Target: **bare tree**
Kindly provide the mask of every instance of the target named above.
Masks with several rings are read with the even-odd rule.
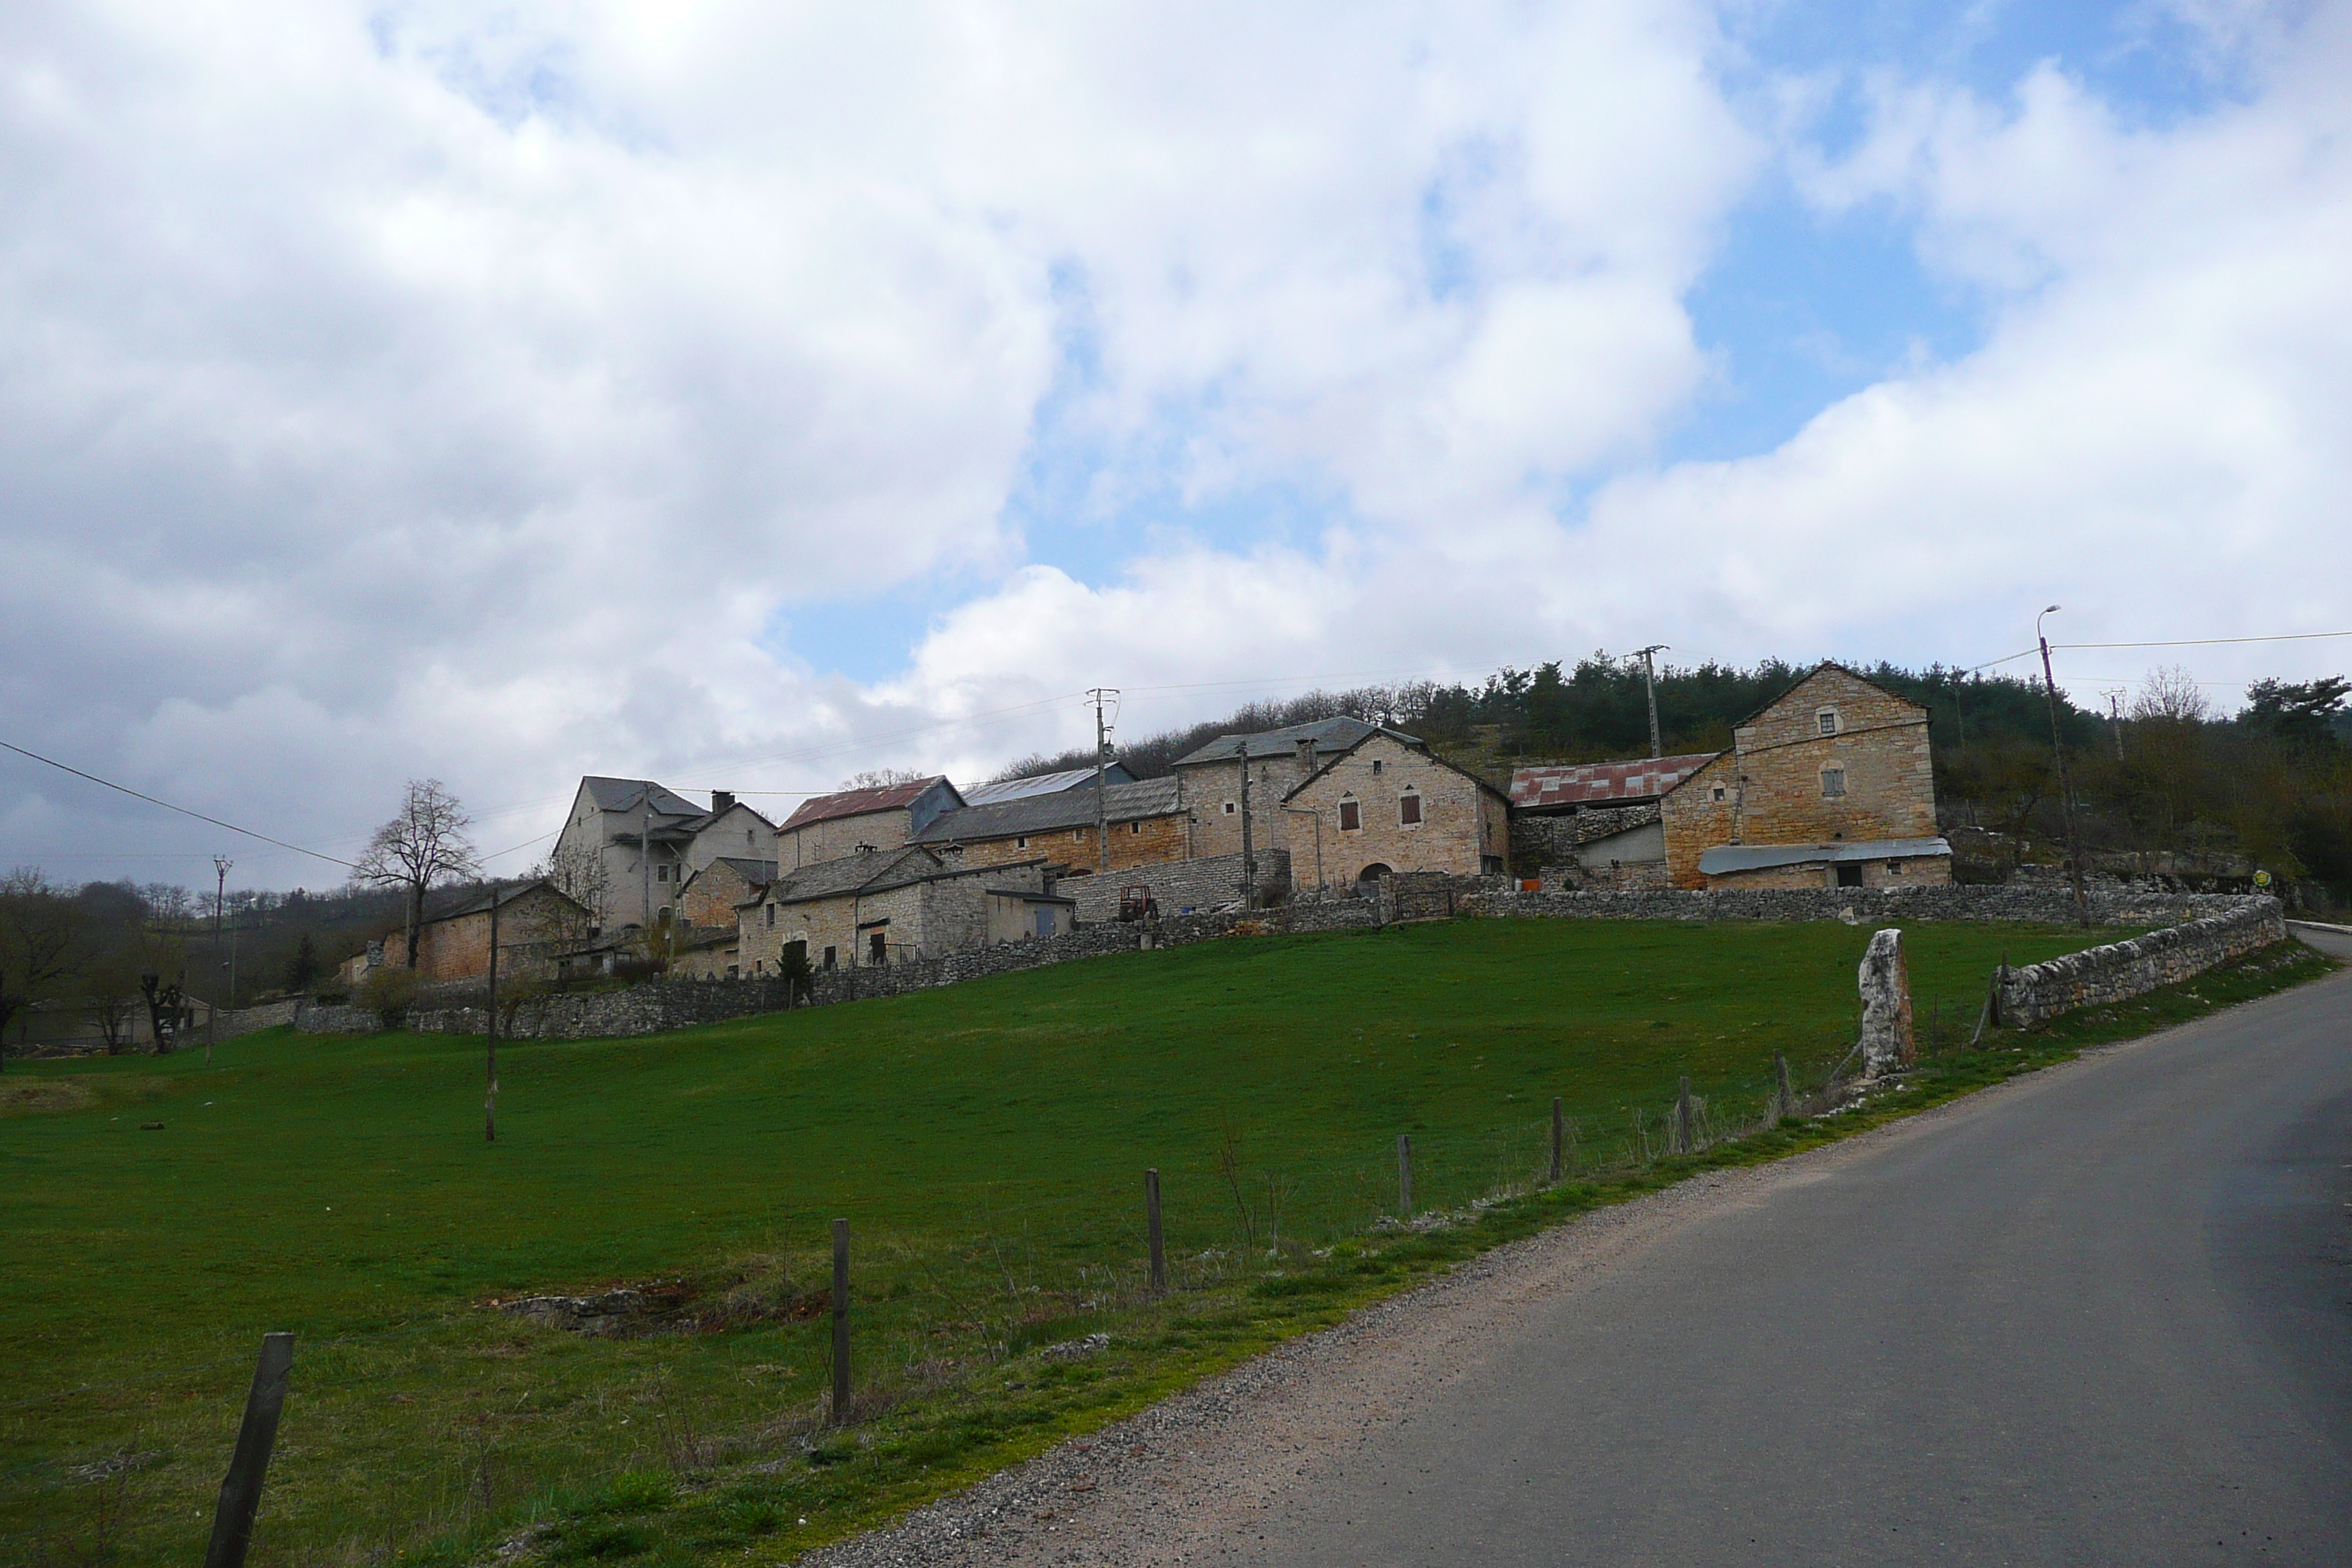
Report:
[[[2149,670],[2130,707],[2132,718],[2142,722],[2203,723],[2212,717],[2211,706],[2188,668],[2177,665]]]
[[[444,882],[480,875],[480,863],[467,831],[472,821],[440,780],[410,780],[400,813],[377,830],[356,869],[355,879],[402,891],[404,895],[406,965],[415,968],[425,896],[430,888]]]
[[[570,945],[583,943],[607,921],[611,882],[609,867],[601,846],[584,840],[559,846],[544,862],[530,870],[530,878],[544,880],[582,907],[579,911],[551,904],[542,920],[547,929],[533,932],[535,939]]]
[[[843,790],[878,788],[914,783],[931,776],[915,770],[883,768],[859,772],[845,780],[838,787]]]
[[[5,1027],[16,1014],[76,973],[86,955],[82,911],[66,893],[35,869],[21,867],[0,879],[0,1040],[4,1040]]]

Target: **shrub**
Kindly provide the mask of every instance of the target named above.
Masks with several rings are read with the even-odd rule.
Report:
[[[417,987],[415,973],[408,968],[386,964],[377,968],[369,974],[360,988],[360,1005],[375,1012],[382,1026],[387,1029],[399,1028],[414,1002]]]

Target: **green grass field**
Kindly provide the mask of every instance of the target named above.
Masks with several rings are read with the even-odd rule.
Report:
[[[1564,1096],[1588,1163],[1638,1142],[1686,1073],[1720,1117],[1759,1110],[1777,1049],[1813,1080],[1853,1043],[1855,966],[1869,932],[1844,926],[1481,921],[1314,937],[1244,939],[1057,967],[885,1001],[770,1016],[646,1040],[506,1045],[497,1144],[481,1141],[481,1041],[436,1037],[247,1037],[215,1055],[10,1064],[0,1090],[0,1291],[12,1368],[0,1401],[0,1561],[194,1561],[261,1331],[297,1331],[296,1373],[253,1561],[260,1565],[452,1559],[533,1516],[579,1516],[723,1458],[799,1451],[828,1375],[822,1303],[827,1221],[847,1215],[857,1232],[858,1381],[880,1410],[1133,1311],[1140,1281],[1140,1170],[1160,1168],[1180,1284],[1207,1289],[1266,1268],[1270,1223],[1292,1248],[1342,1244],[1394,1206],[1393,1139],[1413,1135],[1418,1207],[1457,1205],[1536,1173],[1551,1096]],[[2117,933],[1924,923],[1908,933],[1919,1017],[1966,1026],[1999,956],[2026,963]],[[589,1340],[517,1321],[487,1300],[655,1280],[693,1331]],[[835,1523],[923,1489],[920,1456],[895,1470],[897,1492],[745,1506],[751,1562],[779,1559],[826,1532],[793,1522],[816,1505]],[[562,1537],[557,1556],[702,1561],[619,1524]],[[990,1448],[971,1432],[935,1449],[941,1475]],[[1119,1397],[1138,1399],[1193,1373],[1170,1362]]]

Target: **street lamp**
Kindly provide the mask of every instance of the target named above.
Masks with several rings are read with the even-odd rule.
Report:
[[[2060,611],[2061,605],[2052,605],[2036,616],[2035,631],[2045,677],[2045,690],[2062,801],[2062,816],[2067,839],[2071,887],[2078,921],[2086,928],[2091,924],[2087,905],[2081,842],[2057,710],[2050,647],[2041,626],[2043,616]]]

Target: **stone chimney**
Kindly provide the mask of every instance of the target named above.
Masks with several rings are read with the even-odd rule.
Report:
[[[1303,780],[1316,770],[1315,743],[1310,737],[1301,737],[1294,743],[1298,778]]]
[[[731,808],[736,803],[736,796],[732,792],[715,790],[710,792],[711,812],[714,816],[723,813]]]

